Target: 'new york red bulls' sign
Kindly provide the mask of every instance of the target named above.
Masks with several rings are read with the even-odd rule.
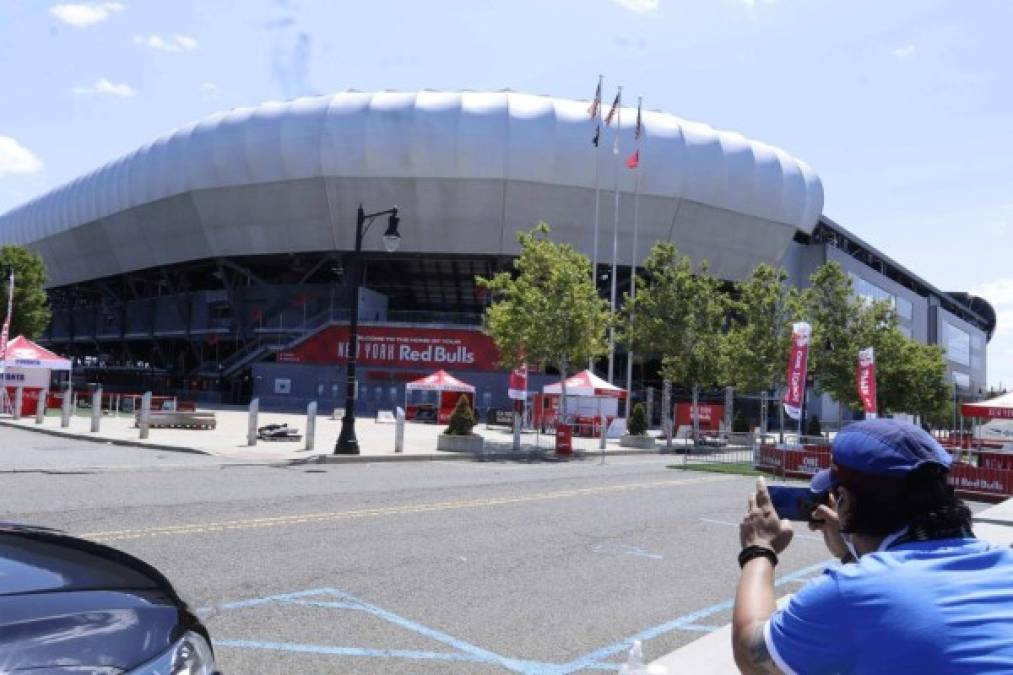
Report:
[[[372,326],[359,326],[357,361],[362,366],[377,366],[439,368],[450,370],[501,370],[497,365],[499,354],[492,340],[479,330]],[[347,363],[350,339],[348,326],[331,326],[312,336],[292,349],[278,353],[277,362],[330,365]]]

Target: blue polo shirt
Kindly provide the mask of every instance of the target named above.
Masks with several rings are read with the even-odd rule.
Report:
[[[765,628],[766,645],[776,664],[786,673],[922,673],[1013,673],[1013,549],[996,547],[976,539],[948,539],[897,544],[884,551],[865,554],[859,562],[830,568],[795,594],[786,606],[771,616]]]

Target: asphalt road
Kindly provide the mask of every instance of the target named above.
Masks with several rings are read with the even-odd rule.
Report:
[[[673,458],[632,457],[552,463],[415,462],[386,464],[265,466],[224,464],[205,458],[122,448],[103,452],[132,453],[96,461],[94,444],[54,439],[11,429],[0,429],[0,449],[20,448],[67,459],[68,471],[0,472],[3,518],[55,527],[117,546],[158,566],[206,617],[225,673],[564,673],[614,670],[622,659],[621,648],[631,637],[643,638],[646,656],[652,660],[728,621],[737,570],[737,523],[754,479],[668,469]],[[821,541],[802,531],[777,568],[786,592],[814,573],[828,557]]]

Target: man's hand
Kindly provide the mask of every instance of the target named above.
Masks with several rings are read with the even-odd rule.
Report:
[[[840,521],[837,511],[837,504],[835,495],[832,490],[829,494],[829,505],[820,505],[813,513],[809,525],[811,531],[821,531],[826,545],[831,554],[840,560],[850,553],[840,529]]]
[[[768,491],[763,477],[757,477],[755,494],[749,496],[747,512],[740,525],[740,541],[743,548],[752,545],[764,546],[773,550],[778,554],[787,548],[793,536],[792,524],[786,519],[779,519],[778,515],[772,505]]]

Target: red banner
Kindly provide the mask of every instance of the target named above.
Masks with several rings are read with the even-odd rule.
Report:
[[[830,466],[830,448],[825,446],[807,445],[800,448],[780,448],[769,445],[761,445],[754,466],[759,470],[774,473],[779,473],[788,477],[799,478],[807,478],[819,471]]]
[[[508,398],[515,400],[525,400],[527,395],[528,368],[525,362],[518,367],[511,371],[508,388]]]
[[[811,326],[805,322],[798,322],[793,325],[792,344],[786,377],[787,389],[784,399],[784,407],[787,414],[793,419],[799,420],[804,397],[807,367],[808,347],[811,334]]]
[[[977,467],[960,462],[953,462],[948,475],[948,481],[958,491],[973,494],[980,497],[991,496],[998,501],[1013,495],[1013,471],[998,465],[982,466]]]
[[[876,373],[873,346],[858,352],[858,364],[856,372],[856,384],[867,418],[875,418],[877,413]]]
[[[697,404],[699,424],[702,431],[717,431],[724,414],[724,406],[713,404]],[[678,427],[684,425],[692,426],[692,403],[688,402],[676,403],[674,416]]]
[[[499,370],[497,363],[499,354],[491,338],[478,330],[373,326],[359,326],[357,363],[364,366],[383,366],[429,368],[442,368],[450,370]],[[346,364],[349,347],[349,326],[331,326],[312,336],[292,349],[278,353],[277,362],[329,365]]]

